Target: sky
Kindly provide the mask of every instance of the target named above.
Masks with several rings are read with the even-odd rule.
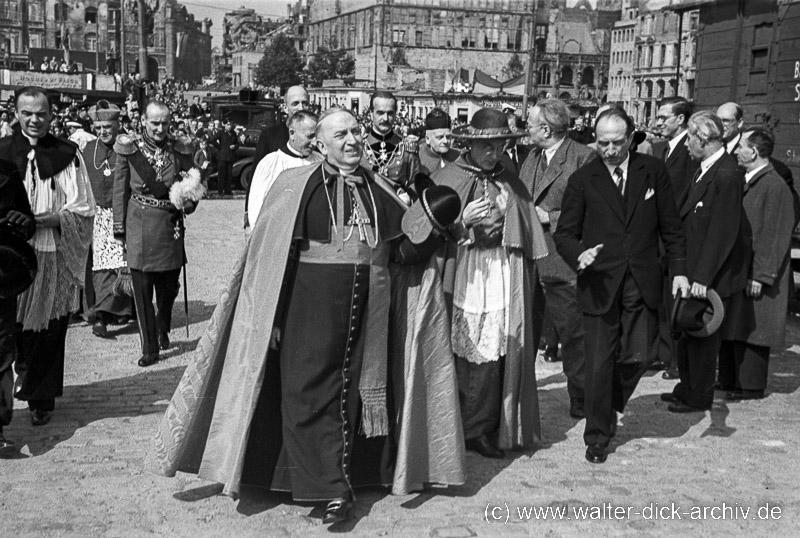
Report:
[[[212,42],[212,47],[218,47],[222,45],[223,18],[226,13],[242,7],[254,9],[256,13],[265,18],[285,18],[288,12],[287,7],[291,0],[188,0],[184,2],[178,1],[186,6],[188,12],[194,15],[196,21],[202,21],[205,17],[210,19],[214,22],[211,28]],[[294,4],[296,0],[290,2]]]

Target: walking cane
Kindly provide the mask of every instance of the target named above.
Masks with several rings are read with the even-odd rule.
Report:
[[[183,288],[184,306],[186,325],[186,337],[189,338],[189,313],[188,298],[187,281],[186,268],[185,235],[185,222],[184,224],[185,214],[182,210],[180,222],[182,236],[184,241],[182,267],[183,279]]]

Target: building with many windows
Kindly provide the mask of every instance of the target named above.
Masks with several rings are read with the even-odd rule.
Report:
[[[210,20],[196,21],[186,7],[175,0],[149,1],[145,21],[138,21],[137,1],[130,0],[0,0],[0,47],[3,65],[15,69],[37,68],[45,56],[64,58],[64,45],[71,51],[96,54],[78,54],[81,69],[105,71],[130,72],[138,70],[139,28],[144,25],[148,50],[150,78],[162,79],[168,77],[195,82],[211,72],[211,49]]]
[[[310,54],[320,47],[346,50],[356,61],[356,80],[371,81],[373,87],[401,90],[423,87],[429,91],[447,91],[455,73],[479,70],[499,81],[507,81],[514,76],[508,71],[512,58],[524,63],[532,46],[536,50],[534,86],[536,94],[599,102],[604,97],[611,29],[620,15],[621,0],[423,0],[409,0],[399,3],[383,0],[316,0],[309,5],[308,48]]]
[[[0,0],[0,65],[6,68],[25,69],[29,67],[28,47],[43,47],[45,42],[45,18],[46,0]]]
[[[679,0],[624,0],[621,20],[616,23],[612,33],[608,100],[622,102],[640,125],[647,126],[654,123],[659,101],[665,97],[679,95],[692,100],[694,91],[696,39],[698,20],[698,10],[676,12],[665,9],[683,3]]]

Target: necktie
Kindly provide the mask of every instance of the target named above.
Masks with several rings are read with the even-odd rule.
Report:
[[[624,175],[620,167],[615,167],[613,174],[615,183],[620,193],[624,196],[625,185]]]
[[[670,154],[670,147],[669,143],[667,143],[664,149],[663,158],[663,159],[665,162],[668,158]]]
[[[548,162],[546,154],[543,150],[540,155],[540,166],[542,171],[545,172],[548,166]]]

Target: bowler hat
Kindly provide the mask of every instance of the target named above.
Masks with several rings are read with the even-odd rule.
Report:
[[[452,188],[445,186],[432,186],[423,190],[419,198],[405,213],[402,220],[402,230],[412,243],[419,244],[428,239],[434,229],[445,233],[448,226],[458,218],[461,210],[461,201],[459,195]]]
[[[0,297],[5,298],[13,297],[25,291],[32,283],[37,271],[37,260],[34,250],[29,243],[4,226],[0,226]]]
[[[506,114],[499,110],[491,108],[482,108],[475,113],[472,117],[469,125],[458,126],[452,130],[452,137],[470,140],[484,140],[497,139],[518,138],[528,136],[529,133],[525,131],[519,132],[512,131],[508,124],[508,118]]]
[[[711,335],[719,329],[724,318],[725,311],[721,298],[715,290],[708,288],[706,299],[691,297],[680,297],[675,300],[672,311],[672,331],[677,332],[684,332],[695,337],[705,337]]]

